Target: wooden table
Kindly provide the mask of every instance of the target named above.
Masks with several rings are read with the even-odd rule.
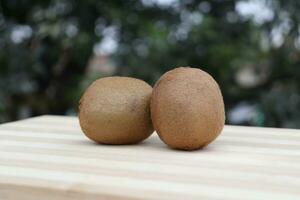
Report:
[[[222,200],[227,199],[250,200],[263,199],[261,200],[278,199],[283,200],[300,199],[300,130],[266,128],[253,128],[237,126],[226,126],[222,134],[214,143],[202,150],[191,152],[177,151],[167,148],[158,138],[155,133],[142,144],[122,146],[98,145],[88,140],[81,132],[77,118],[73,117],[51,116],[43,116],[21,121],[0,125],[0,200],[7,200],[56,200],[115,199],[188,199]]]

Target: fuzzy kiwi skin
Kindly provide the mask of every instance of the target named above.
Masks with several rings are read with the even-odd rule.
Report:
[[[152,87],[142,80],[126,77],[105,77],[97,80],[91,84],[85,92],[80,101],[79,108],[79,121],[82,130],[88,138],[96,142],[104,144],[131,144],[140,142],[150,136],[153,131],[150,114],[150,100],[152,91]]]
[[[183,67],[179,67],[167,72],[158,80],[153,89],[151,100],[151,116],[153,125],[162,141],[172,148],[183,150],[194,150],[202,148],[212,142],[221,132],[224,126],[225,120],[225,113],[223,99],[221,92],[217,83],[209,74],[197,68]]]

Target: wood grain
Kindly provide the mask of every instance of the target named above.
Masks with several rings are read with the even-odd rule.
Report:
[[[67,200],[94,199],[200,199],[216,200],[223,199],[246,199],[257,200],[261,199],[300,200],[300,130],[233,126],[226,126],[218,139],[206,148],[198,151],[188,152],[171,150],[164,145],[155,133],[145,141],[137,145],[128,145],[116,146],[95,144],[87,139],[81,132],[77,118],[73,117],[51,116],[42,116],[21,121],[4,124],[0,126],[0,199],[10,200],[23,199]]]

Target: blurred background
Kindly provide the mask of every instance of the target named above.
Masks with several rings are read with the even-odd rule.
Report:
[[[198,67],[210,73],[218,82],[223,93],[227,114],[227,123],[244,125],[300,128],[300,1],[292,0],[213,0],[209,1],[183,0],[114,0],[110,1],[90,0],[79,1],[71,0],[0,0],[0,123],[43,114],[76,115],[78,102],[85,88],[94,80],[101,77],[116,75],[140,78],[153,85],[160,75],[177,66],[187,66]]]

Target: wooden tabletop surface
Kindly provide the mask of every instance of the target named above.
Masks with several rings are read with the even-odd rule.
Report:
[[[155,133],[145,141],[137,145],[114,146],[108,145],[98,145],[88,140],[81,132],[77,118],[73,117],[51,116],[43,116],[0,125],[0,200],[14,200],[18,199],[27,200],[57,200],[124,199],[186,199],[225,200],[223,199],[250,200],[280,200],[300,199],[300,130],[265,128],[254,128],[238,126],[226,126],[219,138],[205,149],[191,152],[177,151],[167,148],[159,139]]]

